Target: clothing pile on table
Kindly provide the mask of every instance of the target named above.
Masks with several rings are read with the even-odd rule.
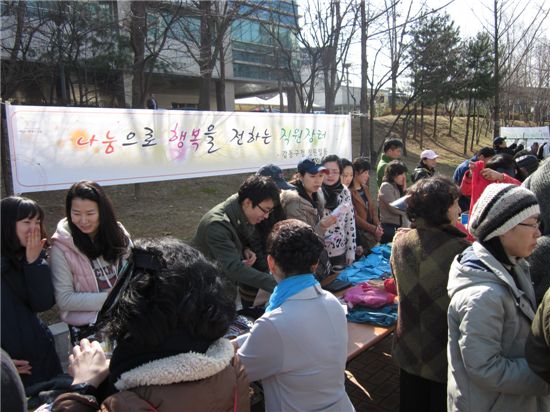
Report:
[[[384,244],[371,249],[371,253],[344,270],[339,275],[337,279],[351,283],[355,286],[345,293],[344,298],[349,308],[347,317],[349,321],[359,323],[368,323],[380,326],[387,327],[394,325],[397,319],[397,304],[395,303],[396,291],[389,262],[391,251],[391,244]]]

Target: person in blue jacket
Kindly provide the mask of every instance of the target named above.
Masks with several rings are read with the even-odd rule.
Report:
[[[54,291],[51,279],[51,273],[46,258],[45,247],[47,242],[43,224],[44,213],[38,204],[30,199],[22,197],[10,197],[1,199],[1,346],[13,360],[26,389],[35,384],[47,381],[62,373],[62,369],[56,352],[52,334],[35,314],[48,310],[55,304]]]

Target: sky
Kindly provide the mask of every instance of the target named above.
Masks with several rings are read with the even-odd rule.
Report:
[[[493,0],[425,0],[428,6],[434,9],[442,7],[449,15],[459,29],[461,38],[465,39],[469,37],[474,37],[478,32],[482,31],[484,25],[488,26],[492,20],[492,10]],[[527,5],[522,19],[524,24],[534,17],[533,16],[538,8],[536,4],[543,4],[546,10],[550,7],[550,2],[547,0],[498,0],[505,3],[509,8],[523,5]],[[360,45],[356,43],[353,50],[349,54],[349,59],[352,64],[350,71],[350,83],[354,86],[360,86]],[[550,18],[547,18],[548,21],[541,26],[550,40]],[[413,7],[422,3],[420,0],[413,0]],[[401,4],[408,5],[410,0],[403,0]],[[384,0],[372,0],[382,5]]]

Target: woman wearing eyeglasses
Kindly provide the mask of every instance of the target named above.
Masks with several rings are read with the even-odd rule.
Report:
[[[449,273],[448,292],[451,299],[448,311],[448,380],[447,391],[448,411],[550,411],[550,386],[530,369],[526,361],[524,349],[536,307],[535,296],[529,273],[529,267],[525,260],[533,251],[541,234],[539,228],[540,209],[534,194],[527,189],[510,184],[491,184],[485,190],[474,206],[470,218],[469,231],[477,240],[454,260]]]

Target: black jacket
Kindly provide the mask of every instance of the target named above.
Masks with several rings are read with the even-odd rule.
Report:
[[[51,279],[51,272],[43,253],[35,262],[28,264],[24,259],[21,263],[21,271],[16,270],[6,257],[1,257],[1,346],[13,359],[30,361],[32,375],[21,375],[22,380],[25,387],[51,379],[62,372],[60,362],[56,352],[52,334],[35,314],[47,310],[55,304],[54,291]]]

